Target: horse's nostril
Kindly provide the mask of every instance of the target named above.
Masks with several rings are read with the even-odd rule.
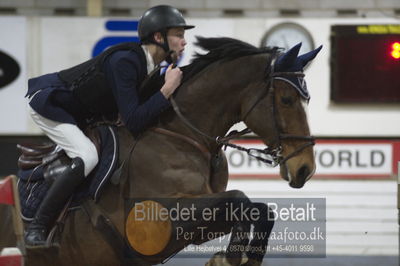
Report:
[[[303,165],[299,170],[298,168],[297,174],[297,178],[305,181],[304,179],[308,177],[310,173],[310,171],[308,167],[309,166]]]

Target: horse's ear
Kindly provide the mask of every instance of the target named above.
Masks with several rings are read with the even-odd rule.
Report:
[[[297,58],[297,56],[301,47],[302,43],[300,42],[278,58],[275,64],[275,70],[278,71],[282,71],[289,68],[294,64]]]
[[[319,53],[322,48],[322,45],[320,46],[314,50],[311,51],[298,57],[298,59],[301,63],[303,67],[307,65],[307,63],[314,59],[318,53]]]

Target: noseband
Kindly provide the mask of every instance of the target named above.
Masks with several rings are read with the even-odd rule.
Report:
[[[248,133],[252,132],[251,129],[247,128],[239,132],[235,130],[230,132],[224,137],[219,136],[215,138],[211,137],[194,126],[181,112],[176,102],[172,96],[170,100],[175,112],[184,124],[193,131],[225,148],[228,146],[235,149],[246,152],[250,156],[265,163],[270,166],[274,167],[287,161],[297,155],[307,147],[315,145],[315,138],[312,136],[302,136],[282,133],[281,127],[278,121],[277,113],[275,103],[275,90],[273,83],[276,78],[283,78],[291,76],[304,77],[304,72],[274,72],[274,68],[275,58],[271,62],[271,70],[266,80],[267,86],[265,90],[260,95],[245,114],[242,120],[243,122],[261,100],[268,95],[271,95],[272,99],[272,104],[271,106],[272,110],[274,127],[276,130],[275,134],[276,138],[270,148],[268,145],[265,149],[248,148],[228,142],[231,140],[238,138]],[[297,141],[302,141],[306,143],[296,148],[297,149],[286,156],[282,156],[283,147],[281,143],[288,140]]]

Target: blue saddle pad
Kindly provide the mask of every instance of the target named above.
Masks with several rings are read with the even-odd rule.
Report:
[[[101,140],[101,146],[98,165],[94,169],[80,186],[74,194],[73,200],[71,206],[78,206],[85,198],[90,197],[96,201],[98,201],[104,188],[112,175],[118,163],[118,140],[115,127],[111,126],[99,126],[98,128]],[[46,195],[50,185],[43,177],[43,166],[39,166],[35,168],[27,170],[18,170],[18,188],[21,205],[21,217],[26,221],[31,221],[40,205]]]

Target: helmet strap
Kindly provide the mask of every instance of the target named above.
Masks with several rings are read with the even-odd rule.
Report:
[[[165,59],[165,61],[167,61],[170,65],[173,61],[173,60],[171,56],[173,52],[173,51],[170,50],[167,37],[167,29],[165,29],[161,31],[162,36],[164,40],[164,43],[159,45],[163,48],[167,55]]]

